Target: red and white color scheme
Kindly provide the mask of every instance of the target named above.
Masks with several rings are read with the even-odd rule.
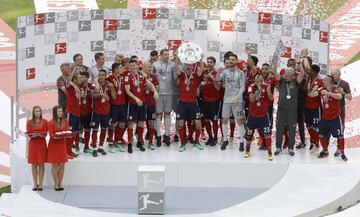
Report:
[[[117,30],[117,20],[111,19],[113,20],[104,20],[103,25],[104,23],[104,30]]]
[[[36,73],[35,68],[28,68],[30,69],[26,69],[26,80],[28,80],[35,79]]]
[[[55,45],[55,54],[65,54],[67,51],[67,47],[66,43],[58,43],[56,44]]]
[[[37,13],[57,12],[62,11],[75,10],[96,9],[98,9],[98,6],[96,0],[33,0],[36,10]]]

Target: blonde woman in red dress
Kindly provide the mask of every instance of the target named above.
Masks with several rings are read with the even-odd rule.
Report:
[[[44,164],[46,162],[47,154],[47,146],[45,138],[47,134],[47,121],[42,118],[42,111],[40,106],[34,106],[32,112],[32,119],[27,121],[27,131],[29,139],[29,143],[28,145],[29,149],[28,154],[28,163],[32,165],[33,187],[32,191],[42,191],[43,187],[44,171],[45,171]]]
[[[47,158],[47,162],[52,164],[52,175],[54,182],[54,187],[55,191],[60,191],[64,190],[62,182],[63,180],[64,172],[65,168],[65,164],[68,160],[66,142],[66,138],[60,138],[57,133],[69,130],[69,122],[64,117],[63,108],[59,106],[55,106],[53,109],[53,118],[48,123],[48,128],[50,139],[48,146]]]

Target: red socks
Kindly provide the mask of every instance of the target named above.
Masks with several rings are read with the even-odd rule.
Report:
[[[138,142],[143,142],[143,138],[144,128],[142,127],[137,127],[136,131],[137,131]]]
[[[103,146],[105,139],[106,135],[106,131],[108,130],[105,129],[101,129],[100,137],[99,146]]]
[[[180,141],[181,145],[186,144],[185,134],[185,130],[186,129],[182,128],[177,129],[179,130]]]
[[[235,126],[235,122],[230,122],[230,137],[233,138],[234,136]]]
[[[148,142],[149,140],[149,144],[153,144],[153,140],[155,132],[155,129],[153,128],[148,128],[149,135]]]
[[[133,129],[129,128],[127,129],[128,137],[128,143],[131,144],[133,139]]]
[[[205,126],[207,133],[208,134],[210,139],[214,138],[213,137],[212,132],[211,125],[210,121],[206,121],[205,124]]]
[[[108,131],[108,138],[112,141],[114,141],[114,132],[113,128],[109,128]]]
[[[92,133],[91,138],[92,136],[92,142],[91,146],[94,148],[98,147],[97,146],[98,131],[96,130],[95,132],[93,129]]]
[[[338,138],[338,142],[339,148],[342,154],[344,154],[345,144],[344,138]]]
[[[320,140],[321,145],[324,152],[328,153],[328,142],[327,138],[323,137],[321,137]]]
[[[90,134],[90,130],[85,130],[84,135],[84,142],[85,148],[88,148],[89,146]]]
[[[213,124],[212,128],[213,126],[213,135],[214,139],[217,139],[218,137],[218,132],[219,126],[218,121],[212,121],[212,126]]]
[[[271,137],[266,137],[265,139],[265,143],[269,154],[270,153],[272,152],[271,141]]]

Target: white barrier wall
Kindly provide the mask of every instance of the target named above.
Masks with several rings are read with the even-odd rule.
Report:
[[[315,63],[320,65],[323,73],[327,70],[328,62],[328,37],[329,27],[328,22],[310,18],[266,13],[248,13],[223,10],[181,9],[105,9],[107,10],[74,11],[39,14],[29,16],[19,17],[17,25],[17,73],[18,89],[28,88],[54,82],[59,75],[59,65],[63,62],[71,62],[74,53],[83,53],[85,65],[94,65],[93,55],[97,52],[104,52],[107,57],[107,65],[111,64],[116,53],[121,53],[127,56],[136,55],[147,61],[150,50],[159,50],[163,48],[176,49],[182,41],[191,41],[200,45],[207,56],[214,56],[219,62],[223,53],[230,50],[236,52],[240,58],[245,59],[245,47],[252,46],[261,63],[270,62],[277,43],[281,38],[287,48],[287,52],[282,56],[282,66],[285,66],[287,59],[293,56],[303,48],[308,47]]]

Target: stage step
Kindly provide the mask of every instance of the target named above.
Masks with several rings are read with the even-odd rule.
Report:
[[[13,207],[14,204],[17,198],[18,194],[14,193],[3,193],[0,198],[0,208],[8,208]]]

